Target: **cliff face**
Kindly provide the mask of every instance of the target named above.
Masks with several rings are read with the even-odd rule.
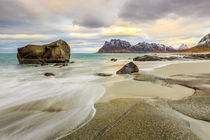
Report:
[[[106,41],[104,45],[101,49],[99,49],[98,53],[139,53],[156,52],[167,52],[174,51],[176,50],[171,47],[169,47],[162,44],[150,43],[144,43],[146,42],[139,43],[133,46],[129,43],[129,42],[117,39],[113,39],[109,42]]]

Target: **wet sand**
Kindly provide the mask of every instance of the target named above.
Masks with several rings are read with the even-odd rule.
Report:
[[[94,118],[86,125],[82,128],[68,136],[61,139],[64,140],[100,140],[98,139],[107,140],[125,140],[130,139],[134,140],[141,139],[145,139],[149,140],[152,139],[164,140],[168,139],[175,140],[185,139],[196,140],[200,140],[200,138],[195,135],[190,129],[190,125],[186,120],[182,119],[177,115],[171,112],[162,100],[159,104],[158,103],[159,107],[155,106],[152,102],[148,103],[143,100],[139,99],[115,99],[105,103],[98,103],[95,105],[97,112]]]
[[[71,134],[63,138],[63,140],[86,139],[97,139],[112,140],[121,139],[119,140],[128,139],[178,139],[187,139],[196,140],[198,139],[209,140],[210,136],[209,132],[210,130],[209,115],[210,107],[208,102],[210,98],[210,91],[208,85],[210,82],[208,79],[210,66],[210,62],[204,62],[200,63],[190,63],[174,64],[163,67],[147,72],[140,72],[144,75],[152,75],[149,78],[144,76],[139,78],[139,81],[133,80],[137,75],[131,75],[134,77],[127,80],[121,80],[113,82],[108,82],[105,84],[106,92],[104,96],[95,104],[96,114],[92,120],[83,127]],[[104,80],[104,81],[112,79],[112,77]],[[206,98],[205,102],[200,98]],[[194,95],[199,98],[194,99]],[[190,99],[193,98],[193,103]]]
[[[186,75],[196,75],[204,73],[210,73],[209,68],[210,70],[210,62],[206,62],[205,61],[201,62],[197,62],[189,63],[186,62],[178,64],[173,64],[160,68],[158,68],[153,71],[149,72],[149,74],[155,75],[155,76],[171,78],[178,79],[195,79],[192,77],[183,76]]]
[[[179,85],[170,85],[172,86],[163,85],[162,83],[158,84],[142,81],[126,80],[128,81],[124,81],[112,83],[106,85],[106,91],[105,95],[101,98],[99,102],[105,102],[118,98],[150,98],[155,97],[173,99],[181,99],[185,97],[191,96],[194,92],[194,90],[189,88],[184,87]]]

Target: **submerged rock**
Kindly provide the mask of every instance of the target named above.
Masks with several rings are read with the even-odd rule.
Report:
[[[59,40],[49,44],[41,45],[28,45],[24,47],[20,48],[18,48],[18,52],[17,56],[20,64],[34,64],[53,63],[64,63],[69,62],[70,56],[70,48],[68,44],[64,41],[63,40]]]
[[[129,63],[125,65],[118,71],[117,70],[117,74],[130,74],[135,72],[139,72],[139,70],[137,66],[132,62],[129,62]]]
[[[60,66],[61,67],[68,66],[68,64],[66,63],[57,63],[53,65],[56,66]]]
[[[132,60],[135,61],[159,61],[162,59],[156,56],[153,56],[145,55],[143,56],[136,57]]]
[[[51,73],[45,73],[44,75],[48,77],[51,76],[55,76],[55,74]]]
[[[111,61],[116,62],[117,60],[118,59],[112,58]]]
[[[189,59],[210,59],[210,54],[190,54],[192,55],[188,55],[184,56],[184,58]]]
[[[142,56],[139,56],[134,58],[133,61],[162,61],[167,60],[169,61],[177,59],[179,58],[175,57],[163,57],[153,56],[146,55]]]
[[[100,73],[96,73],[97,76],[108,77],[113,75],[111,74]]]
[[[40,64],[42,65],[40,66],[45,66],[49,64],[44,62]]]

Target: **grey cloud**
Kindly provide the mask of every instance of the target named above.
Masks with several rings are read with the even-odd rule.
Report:
[[[83,15],[82,16],[74,20],[73,23],[74,24],[90,28],[106,27],[109,26],[114,23],[114,21],[110,19],[105,19],[104,15],[97,15],[94,13],[91,13]]]
[[[88,1],[88,5],[84,5],[84,6],[81,13],[77,14],[79,15],[75,17],[73,23],[76,24],[86,27],[91,28],[106,27],[111,25],[116,21],[118,17],[118,13],[119,7],[123,4],[125,0],[91,0],[93,1]]]
[[[6,0],[0,0],[0,27],[14,26],[18,24],[21,25],[27,24],[32,18],[31,15],[33,13],[31,13],[24,7],[22,3],[15,1],[10,0],[4,1]]]
[[[108,26],[114,23],[117,18],[117,11],[119,8],[119,1],[123,0],[114,0],[116,1],[108,0],[91,0],[87,2],[86,0],[68,1],[70,0],[35,0],[37,1],[29,0],[0,0],[0,29],[4,28],[21,29],[26,29],[24,30],[35,28],[38,30],[42,30],[48,28],[54,29],[52,28],[59,28],[59,25],[68,25],[75,24],[86,27],[91,28],[101,27]]]
[[[157,19],[158,19],[171,16],[171,15],[179,17],[188,17],[195,18],[195,17],[202,18],[200,17],[208,18],[210,17],[209,13],[210,11],[210,7],[209,9],[210,4],[210,0],[161,0],[127,0],[127,1],[122,7],[120,10],[119,17],[120,17],[126,20],[129,20],[137,22],[153,21]]]

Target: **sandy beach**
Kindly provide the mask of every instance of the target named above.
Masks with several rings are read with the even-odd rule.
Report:
[[[208,76],[203,75],[208,75],[210,67],[210,62],[202,61],[204,62],[184,62],[176,64],[171,64],[158,68],[156,68],[151,71],[141,71],[141,68],[147,67],[148,63],[144,64],[137,64],[140,68],[139,74],[135,75],[135,74],[128,77],[124,76],[114,76],[102,79],[106,91],[103,97],[95,104],[96,114],[92,120],[83,127],[71,134],[63,138],[63,140],[76,139],[114,139],[140,139],[138,138],[147,139],[172,139],[195,139],[210,140],[210,121],[208,121],[210,112],[209,107],[210,96],[208,89],[201,85],[207,85],[209,82]],[[191,97],[193,97],[194,107],[192,110],[190,103]],[[121,61],[120,64],[116,64],[115,69],[123,65]],[[206,120],[202,120],[202,115],[208,119]],[[186,113],[185,106],[189,106]],[[108,82],[112,79],[115,82]],[[198,88],[197,92],[193,87]],[[205,101],[201,99],[205,97]],[[196,111],[193,114],[192,111]]]
[[[9,59],[0,65],[1,69],[0,82],[0,123],[0,139],[13,139],[17,140],[28,139],[32,140],[43,139],[61,139],[70,140],[74,139],[78,140],[89,139],[123,140],[132,139],[186,139],[195,140],[200,139],[205,140],[209,140],[210,122],[210,95],[210,74],[208,71],[210,67],[210,63],[206,60],[180,59],[168,61],[132,61],[132,58],[136,57],[141,54],[74,54],[72,60],[76,63],[69,63],[64,66],[55,64],[41,65],[17,65],[16,54],[6,55]],[[127,64],[130,64],[140,69],[133,74],[117,74],[115,73]],[[55,76],[45,76],[45,73],[51,73]],[[114,63],[111,58],[118,58]],[[169,54],[165,57],[171,57]]]

